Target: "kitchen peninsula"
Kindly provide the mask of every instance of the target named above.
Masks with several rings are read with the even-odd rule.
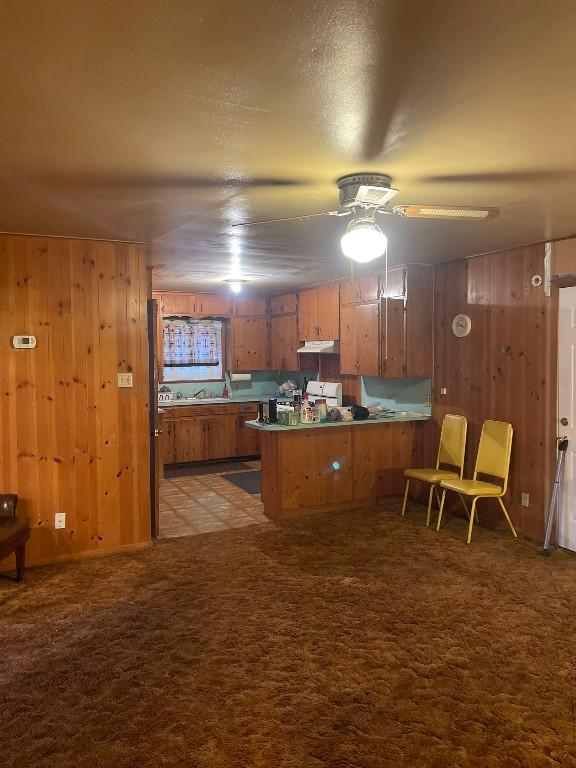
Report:
[[[248,421],[245,426],[259,431],[262,468],[262,499],[265,514],[271,518],[279,518],[321,509],[336,509],[354,504],[360,506],[374,502],[377,498],[403,492],[403,470],[411,465],[413,448],[419,431],[431,417],[423,416],[397,416],[372,420],[302,424],[291,427]]]

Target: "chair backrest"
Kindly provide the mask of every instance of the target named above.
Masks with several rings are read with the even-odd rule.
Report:
[[[459,468],[461,478],[463,473],[467,429],[467,421],[465,417],[456,415],[449,414],[444,417],[442,424],[436,468],[443,464]]]
[[[478,450],[474,474],[474,479],[480,474],[489,475],[503,480],[503,492],[507,487],[513,432],[513,428],[511,424],[505,422],[486,420],[483,425]]]
[[[15,519],[16,515],[16,510],[18,502],[18,496],[15,494],[0,494],[0,517],[6,516]]]

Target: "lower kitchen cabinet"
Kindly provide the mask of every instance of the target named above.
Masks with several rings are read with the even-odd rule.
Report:
[[[214,460],[259,455],[259,433],[246,426],[247,421],[255,419],[257,415],[257,407],[255,403],[233,404],[219,406],[215,409],[208,406],[179,407],[165,408],[160,444],[160,459],[163,464]],[[202,413],[203,408],[209,412]]]

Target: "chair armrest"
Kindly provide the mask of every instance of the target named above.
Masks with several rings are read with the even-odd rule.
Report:
[[[0,515],[5,515],[10,517],[15,520],[16,517],[16,510],[18,502],[18,496],[15,494],[0,494]]]

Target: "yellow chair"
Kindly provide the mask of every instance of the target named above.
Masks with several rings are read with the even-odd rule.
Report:
[[[517,535],[502,499],[507,490],[508,479],[513,433],[513,428],[511,424],[505,422],[486,420],[483,425],[481,434],[473,477],[471,480],[459,479],[451,479],[443,480],[440,484],[443,489],[436,529],[439,530],[441,522],[446,492],[448,490],[458,493],[467,510],[469,517],[467,544],[470,544],[476,511],[476,503],[479,498],[496,498],[498,501],[514,537]],[[501,480],[501,484],[478,480],[478,475],[485,475]],[[472,497],[472,506],[469,512],[462,496]]]
[[[440,503],[437,487],[442,480],[462,478],[466,443],[467,421],[465,417],[454,415],[445,415],[442,424],[438,454],[435,468],[406,469],[403,476],[407,477],[402,512],[403,517],[405,513],[410,483],[412,479],[430,484],[426,523],[427,527],[430,523],[433,491],[436,493],[438,504]],[[445,469],[446,466],[456,468],[458,472],[453,469]]]

